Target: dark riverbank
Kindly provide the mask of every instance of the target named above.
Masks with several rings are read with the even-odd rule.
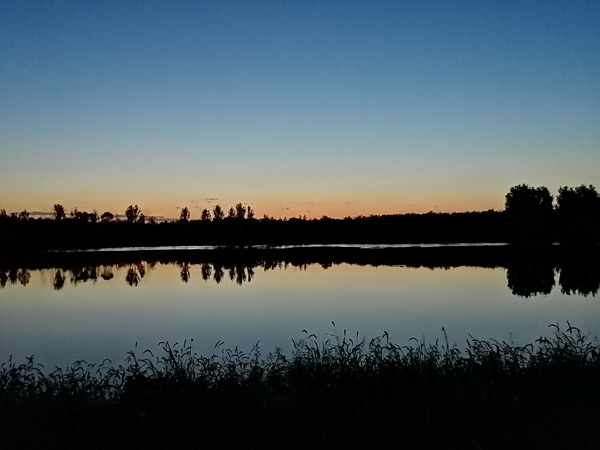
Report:
[[[412,267],[449,267],[468,266],[491,267],[507,267],[531,265],[548,265],[561,266],[565,264],[588,264],[597,265],[600,260],[600,245],[485,245],[455,246],[441,245],[434,247],[371,248],[349,247],[319,246],[283,248],[255,247],[223,247],[212,249],[188,250],[165,250],[159,249],[68,252],[55,251],[51,252],[14,250],[0,253],[0,267],[6,269],[24,267],[32,270],[50,268],[72,269],[77,267],[122,264],[136,264],[142,260],[169,263],[181,263],[198,264],[203,263],[232,264],[246,266],[272,265],[283,263],[294,265],[317,264],[328,265],[345,263],[363,265],[404,265]]]
[[[447,343],[396,345],[385,335],[366,344],[359,336],[337,336],[321,344],[312,335],[297,343],[290,357],[277,353],[263,357],[257,349],[249,354],[228,350],[216,352],[222,356],[205,357],[194,354],[192,347],[165,344],[156,357],[148,352],[131,352],[127,366],[88,367],[82,362],[66,370],[42,371],[31,361],[25,364],[3,363],[0,372],[0,431],[4,448],[127,448],[343,448],[372,448],[376,446],[465,449],[544,448],[598,448],[600,441],[597,421],[600,416],[600,350],[597,343],[571,327],[525,346],[472,339],[464,354]]]
[[[302,218],[278,219],[269,218],[255,219],[224,218],[219,220],[191,220],[156,223],[113,221],[93,221],[83,217],[58,220],[5,217],[0,221],[0,253],[9,252],[112,247],[220,245],[229,246],[327,244],[381,244],[470,243],[499,243],[546,244],[555,242],[568,243],[600,243],[599,213],[595,210],[578,213],[570,213],[555,210],[533,213],[514,213],[490,210],[482,212],[412,214],[361,217],[339,219],[323,218],[310,220]]]

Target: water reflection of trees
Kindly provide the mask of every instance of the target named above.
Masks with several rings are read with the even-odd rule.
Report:
[[[65,282],[67,278],[65,274],[59,269],[58,269],[55,274],[54,279],[53,286],[55,290],[61,290],[64,286]]]
[[[241,285],[252,280],[254,276],[254,266],[250,265],[222,265],[218,263],[212,264],[207,262],[199,264],[201,277],[204,281],[208,281],[212,278],[217,284],[221,283],[225,276],[226,271],[229,279],[239,285]],[[188,282],[191,276],[191,264],[185,262],[183,263],[177,263],[180,269],[180,276],[182,281],[186,283]]]
[[[100,272],[100,268],[97,266],[87,266],[71,270],[70,280],[72,284],[76,285],[79,283],[84,283],[89,281],[96,282],[99,276]]]
[[[555,284],[555,271],[553,266],[515,266],[507,268],[507,278],[508,286],[511,290],[513,294],[518,296],[529,297],[533,295],[542,294],[546,295],[550,294]]]
[[[224,272],[223,268],[221,264],[214,264],[213,269],[214,267],[214,271],[213,280],[218,284],[220,284],[224,277]],[[204,280],[206,281],[209,279],[207,278]]]
[[[107,281],[108,280],[112,279],[114,276],[112,269],[112,266],[104,266],[102,270],[101,277],[103,279]]]
[[[146,274],[147,270],[151,270],[155,267],[155,263],[151,264],[141,263],[135,264],[130,264],[123,266],[116,265],[94,266],[90,265],[65,269],[61,268],[51,269],[52,277],[52,285],[55,290],[60,290],[64,288],[68,280],[72,286],[76,286],[81,283],[91,282],[96,283],[99,278],[106,281],[110,280],[114,278],[114,268],[119,269],[123,267],[126,269],[125,282],[131,286],[137,286]],[[31,275],[31,270],[24,268],[12,268],[8,270],[0,268],[0,288],[4,288],[8,284],[20,284],[25,286],[30,283]]]
[[[4,288],[8,283],[13,284],[19,283],[23,286],[25,286],[29,283],[31,276],[30,270],[23,268],[14,268],[9,270],[0,270],[0,287]]]
[[[99,279],[105,281],[116,279],[124,280],[131,287],[139,286],[148,272],[155,269],[157,264],[178,266],[181,282],[188,283],[195,271],[199,269],[200,276],[205,282],[212,281],[219,284],[228,279],[240,286],[253,280],[257,269],[265,272],[277,269],[286,269],[291,266],[301,271],[307,270],[311,264],[299,262],[264,260],[265,261],[239,262],[230,264],[223,262],[206,262],[194,263],[187,261],[138,262],[121,265],[86,265],[78,267],[51,269],[52,285],[55,290],[61,290],[69,283],[73,286],[89,282],[96,283]],[[507,266],[507,285],[514,295],[525,297],[550,294],[558,283],[562,294],[569,295],[595,296],[600,289],[600,264],[566,264],[558,265],[550,263],[531,265],[523,264]],[[32,274],[29,268],[0,268],[0,287],[4,288],[7,284],[18,284],[25,286],[29,284]],[[327,269],[337,263],[319,262],[320,268]]]
[[[590,295],[595,296],[600,289],[600,267],[596,266],[585,265],[583,266],[565,266],[560,269],[559,283],[562,293],[567,295],[576,294],[586,296]]]
[[[190,274],[190,270],[189,263],[181,263],[180,266],[180,275],[182,282],[187,283],[189,280],[191,275]]]
[[[547,295],[551,293],[556,283],[556,273],[559,273],[558,283],[561,288],[561,293],[567,295],[581,295],[586,296],[590,295],[595,296],[600,289],[600,266],[587,264],[569,264],[559,267],[548,265],[526,266],[510,266],[507,270],[507,276],[508,286],[513,294],[518,296],[527,297],[538,295],[538,294]]]
[[[146,274],[146,265],[143,261],[136,264],[130,264],[126,266],[127,270],[125,280],[127,284],[131,287],[138,286],[139,284]]]
[[[212,268],[210,264],[206,263],[202,263],[201,266],[201,274],[202,278],[205,282],[209,280],[211,276]]]

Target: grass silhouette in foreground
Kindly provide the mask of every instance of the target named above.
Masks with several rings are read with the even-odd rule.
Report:
[[[259,446],[273,448],[342,446],[371,448],[381,445],[453,448],[558,448],[565,445],[596,449],[600,443],[600,433],[596,427],[600,412],[600,345],[569,325],[565,332],[555,325],[554,334],[523,346],[501,342],[470,339],[464,352],[446,342],[431,344],[415,341],[403,346],[392,343],[387,334],[368,342],[343,335],[319,343],[314,334],[294,343],[294,350],[289,358],[278,351],[262,358],[257,345],[249,354],[233,349],[208,357],[195,354],[191,345],[161,343],[162,354],[129,352],[126,366],[92,366],[79,361],[66,370],[58,369],[45,375],[30,358],[26,364],[4,363],[0,371],[0,428],[5,443],[15,442],[15,446],[60,445],[66,449],[83,444],[89,448],[194,448],[201,446],[234,448]]]

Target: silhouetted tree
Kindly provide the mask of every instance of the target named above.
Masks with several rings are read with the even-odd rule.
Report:
[[[106,223],[111,221],[114,219],[114,215],[111,213],[107,211],[101,215],[101,221]]]
[[[91,213],[89,213],[85,211],[80,211],[79,212],[77,208],[73,209],[70,214],[72,218],[79,221],[86,222],[90,222],[94,223],[97,222],[98,218],[97,212],[95,210]]]
[[[144,224],[145,224],[146,220],[146,216],[142,213],[141,212],[137,220],[137,223]]]
[[[201,220],[204,221],[209,221],[211,218],[211,212],[206,208],[204,208],[201,213]]]
[[[546,187],[541,186],[536,188],[530,187],[525,184],[511,187],[509,192],[505,197],[505,211],[512,213],[543,213],[551,211],[553,198]]]
[[[254,219],[255,215],[255,213],[253,209],[252,209],[250,205],[248,205],[247,210],[247,219]]]
[[[226,216],[230,219],[235,219],[236,217],[236,213],[234,208],[232,207],[231,206],[228,212],[228,216]]]
[[[157,221],[155,216],[149,216],[147,220],[147,221],[150,225],[154,225],[158,222]]]
[[[7,213],[5,209],[1,209],[0,212],[0,220],[4,220],[8,218],[8,217]]]
[[[132,206],[134,205],[129,205],[126,210],[125,213],[127,220],[127,222],[132,223],[136,222],[138,218],[141,213],[141,210],[138,205]]]
[[[190,210],[186,207],[185,207],[181,209],[180,216],[180,222],[185,223],[186,223],[189,221],[190,217]]]
[[[237,203],[235,206],[235,217],[236,219],[241,220],[245,218],[246,210],[246,208],[241,204],[243,203]]]
[[[23,210],[19,215],[19,219],[22,220],[28,220],[30,215],[30,214],[27,210]]]
[[[55,219],[59,221],[65,218],[66,216],[65,210],[63,206],[59,204],[55,204],[53,207],[53,213],[55,217]]]
[[[600,198],[596,189],[593,185],[586,186],[582,185],[574,188],[572,188],[565,186],[559,188],[557,199],[557,206],[559,211],[566,213],[573,213],[577,214],[597,212],[600,211]]]
[[[223,219],[224,215],[223,209],[222,209],[220,205],[217,204],[213,209],[213,216],[214,220],[218,220],[216,221]]]

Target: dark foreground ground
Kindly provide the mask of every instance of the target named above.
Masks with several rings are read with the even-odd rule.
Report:
[[[433,448],[489,449],[522,448],[600,448],[600,348],[597,341],[581,334],[576,328],[568,328],[527,346],[472,340],[465,353],[444,343],[429,345],[415,341],[404,347],[389,342],[386,335],[367,343],[356,337],[338,336],[319,344],[313,335],[295,344],[295,350],[289,357],[277,353],[262,357],[257,349],[249,354],[217,350],[218,356],[204,357],[194,354],[192,347],[164,345],[159,354],[131,353],[127,366],[88,367],[82,364],[49,373],[40,373],[33,362],[23,364],[5,363],[0,372],[0,436],[2,448],[125,448],[129,449],[190,448]]]

